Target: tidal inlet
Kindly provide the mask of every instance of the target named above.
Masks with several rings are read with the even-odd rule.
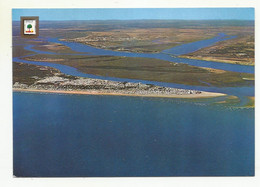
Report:
[[[128,177],[183,176],[255,176],[255,127],[254,122],[255,110],[254,71],[255,59],[254,8],[220,8],[122,9],[12,9],[13,51],[12,65],[13,74],[13,177]]]

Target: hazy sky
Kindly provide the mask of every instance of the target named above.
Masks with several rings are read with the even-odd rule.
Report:
[[[13,9],[12,15],[12,20],[20,20],[20,16],[39,16],[39,20],[125,20],[148,19],[172,19],[195,20],[233,20],[254,20],[254,8],[173,8],[169,9],[155,8],[154,9],[134,8],[132,9],[128,8],[126,9]]]

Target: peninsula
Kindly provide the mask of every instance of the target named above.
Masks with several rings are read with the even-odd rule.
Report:
[[[226,94],[219,93],[205,92],[193,90],[172,88],[168,87],[163,87],[157,86],[150,84],[134,83],[130,82],[124,82],[105,80],[79,77],[66,75],[53,68],[33,65],[29,65],[18,63],[17,66],[20,66],[20,69],[27,69],[27,74],[19,74],[19,72],[16,72],[16,76],[13,81],[13,90],[16,91],[39,92],[55,93],[74,94],[101,95],[112,95],[131,96],[154,97],[160,97],[183,98],[197,98],[214,97],[223,96]],[[37,76],[31,74],[37,72],[37,71],[42,73],[37,73]]]

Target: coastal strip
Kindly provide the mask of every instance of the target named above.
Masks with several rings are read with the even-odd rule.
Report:
[[[47,93],[66,94],[86,95],[102,95],[119,96],[123,96],[142,97],[155,97],[174,98],[207,98],[216,97],[225,96],[226,94],[210,92],[202,92],[199,94],[187,94],[183,95],[173,94],[169,95],[157,94],[132,94],[118,93],[114,92],[109,93],[97,91],[85,91],[75,90],[71,91],[67,90],[46,90],[28,89],[22,89],[14,88],[13,91],[16,92],[34,92]]]
[[[40,67],[39,71],[44,71],[36,75],[31,73],[35,71],[35,69],[32,71],[28,70],[26,76],[24,73],[17,77],[13,81],[13,90],[21,92],[38,92],[47,93],[70,94],[100,95],[127,96],[155,97],[180,98],[200,98],[215,97],[224,96],[225,94],[220,93],[216,93],[206,92],[195,90],[174,88],[168,87],[158,86],[151,84],[146,84],[138,82],[137,83],[124,81],[126,82],[106,80],[79,77],[66,75],[55,70],[45,67]],[[37,71],[38,67],[35,67]]]

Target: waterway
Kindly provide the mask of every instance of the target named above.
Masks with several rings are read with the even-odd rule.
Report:
[[[219,99],[190,99],[152,98],[112,96],[78,95],[13,92],[13,123],[14,175],[20,177],[47,177],[114,176],[254,176],[254,108],[249,108],[212,104]],[[93,48],[82,44],[60,41],[55,38],[47,38],[48,41],[64,44],[80,54],[123,56],[154,58],[180,63],[193,64],[200,67],[208,66],[231,71],[253,73],[254,67],[178,58],[180,48],[186,48],[184,46],[157,54],[146,54],[119,52]],[[191,86],[178,84],[139,80],[126,79],[85,74],[72,67],[47,62],[27,61],[21,58],[13,58],[13,61],[52,67],[58,69],[62,72],[70,75],[111,80],[148,83],[163,86],[218,92],[239,96],[241,100],[240,107],[248,100],[242,99],[254,95],[254,86],[240,87]],[[39,53],[51,54],[48,52],[35,50],[32,46],[25,46],[25,49]],[[220,41],[229,37],[219,34],[213,41]],[[205,47],[215,42],[204,41]],[[203,48],[203,41],[195,44]],[[188,45],[189,50],[195,49]]]
[[[216,43],[222,41],[235,38],[235,36],[229,36],[219,32],[218,36],[214,37],[211,39],[204,40],[186,44],[180,45],[164,51],[160,53],[139,53],[121,52],[95,48],[94,47],[78,43],[72,42],[61,41],[57,38],[39,38],[42,40],[57,43],[64,45],[68,47],[72,50],[79,53],[65,54],[62,55],[105,55],[116,56],[135,57],[154,58],[168,61],[176,63],[183,63],[198,67],[204,67],[236,72],[247,73],[254,73],[254,66],[250,66],[224,63],[209,61],[198,60],[182,58],[175,56],[170,55],[169,53],[176,55],[178,50],[178,55],[183,54],[189,53],[202,48],[207,47]],[[174,87],[177,88],[199,90],[203,91],[216,92],[224,93],[230,95],[234,95],[240,98],[241,104],[245,104],[248,101],[247,96],[254,96],[254,85],[243,87],[216,87],[207,85],[205,86],[195,86],[179,84],[152,81],[142,80],[137,80],[122,78],[101,76],[83,73],[72,67],[64,65],[51,63],[47,62],[37,61],[32,61],[24,60],[22,56],[21,58],[13,58],[13,61],[20,62],[37,65],[41,65],[55,68],[66,74],[75,76],[93,78],[107,80],[135,82],[140,82],[146,84],[152,84],[160,86]],[[24,47],[27,50],[35,52],[37,54],[57,54],[59,53],[38,50],[34,49],[32,45],[28,45]],[[168,54],[164,53],[167,52]]]

